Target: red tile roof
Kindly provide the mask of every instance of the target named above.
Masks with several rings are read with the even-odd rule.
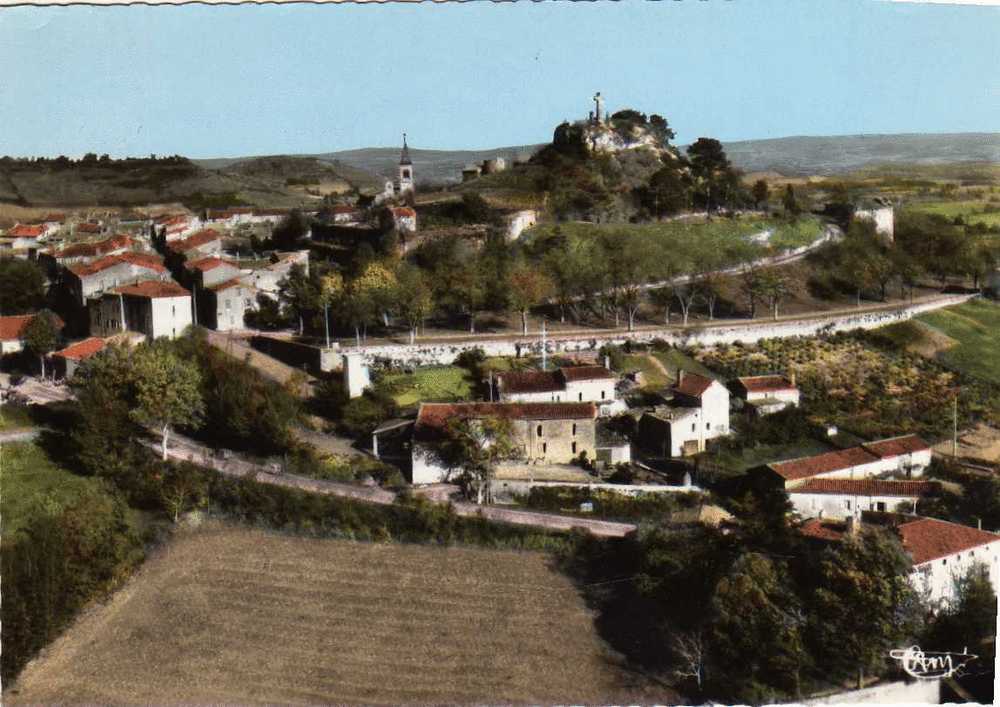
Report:
[[[24,330],[38,314],[28,314],[26,315],[0,316],[0,340],[5,341],[12,341],[20,339],[23,335]],[[56,315],[51,315],[55,318],[57,329],[62,329],[65,325],[64,321]]]
[[[428,403],[421,404],[415,426],[415,435],[421,439],[432,439],[438,436],[451,419],[480,419],[492,417],[514,420],[539,420],[594,419],[597,415],[597,407],[592,403],[550,403],[446,403],[442,404]]]
[[[167,272],[167,268],[163,265],[163,259],[153,254],[130,251],[113,256],[123,261],[161,273]]]
[[[67,359],[78,360],[86,359],[102,350],[105,345],[105,340],[97,337],[92,337],[73,344],[60,351],[54,353],[51,355]]]
[[[859,447],[854,447],[849,449],[837,450],[814,456],[773,463],[766,465],[772,470],[787,481],[807,478],[831,472],[845,469],[877,461],[878,457]]]
[[[538,393],[559,391],[564,388],[555,371],[517,371],[501,373],[497,375],[498,384],[501,391],[514,394],[525,393]]]
[[[789,494],[795,493],[876,496],[920,497],[933,495],[937,493],[940,487],[936,482],[926,481],[892,480],[870,479],[834,479],[812,478],[801,484],[788,489]]]
[[[166,268],[160,258],[154,255],[135,252],[128,252],[120,254],[109,255],[88,263],[79,263],[66,267],[69,271],[81,278],[90,276],[109,269],[117,265],[127,263],[148,269],[160,273],[166,272]]]
[[[149,298],[159,298],[189,296],[190,294],[186,289],[173,282],[168,282],[153,280],[149,280],[132,285],[122,286],[115,289],[111,292],[127,295]]]
[[[349,214],[357,212],[358,210],[356,207],[348,205],[335,205],[329,210],[334,214]]]
[[[17,224],[6,233],[7,237],[20,237],[35,238],[39,237],[45,233],[46,227],[43,225],[37,225]]]
[[[239,278],[235,278],[209,286],[207,289],[217,292],[239,286],[244,286],[249,287]]]
[[[209,256],[185,263],[185,268],[206,272],[222,266],[230,266],[239,269],[236,263],[213,256]]]
[[[165,226],[181,224],[185,224],[189,222],[189,217],[182,214],[167,214],[159,216],[154,220],[157,225]]]
[[[101,224],[87,222],[83,222],[76,225],[75,229],[77,232],[90,233],[101,233],[104,228]]]
[[[612,379],[616,378],[615,374],[602,366],[594,365],[587,366],[572,366],[560,368],[558,371],[559,375],[567,382]]]
[[[712,379],[693,373],[685,372],[680,383],[674,386],[673,390],[678,393],[692,397],[699,398],[715,381]]]
[[[799,532],[807,537],[827,541],[838,541],[842,538],[846,531],[846,523],[843,521],[832,520],[828,519],[815,518],[807,521],[799,527]]]
[[[412,217],[416,217],[416,213],[414,209],[407,207],[395,207],[391,209],[394,216],[398,218]]]
[[[865,449],[881,458],[900,456],[917,452],[930,450],[929,445],[916,435],[907,435],[864,444],[862,445]]]
[[[917,565],[980,546],[1000,541],[1000,535],[957,524],[930,518],[921,518],[898,526],[897,530],[901,537],[904,547],[910,554],[913,560],[913,564]]]
[[[90,243],[79,243],[70,245],[54,255],[58,259],[73,257],[80,257],[97,256],[121,248],[129,247],[133,244],[131,237],[125,234],[119,234],[103,240]]]
[[[221,239],[221,234],[213,229],[203,229],[184,239],[168,244],[168,247],[175,252],[184,252],[212,242]]]
[[[788,379],[780,375],[764,375],[762,376],[740,377],[735,380],[748,392],[761,393],[766,393],[782,391],[792,391],[798,389]]]

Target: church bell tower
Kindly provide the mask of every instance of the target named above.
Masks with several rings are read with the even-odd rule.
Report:
[[[414,188],[413,167],[408,148],[406,133],[403,133],[403,143],[398,168],[398,174],[396,182],[396,189],[397,195],[401,196],[409,192],[413,192]]]

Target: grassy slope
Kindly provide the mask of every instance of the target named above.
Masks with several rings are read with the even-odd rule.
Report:
[[[123,592],[75,625],[21,676],[16,703],[47,703],[71,700],[101,703],[144,702],[477,703],[615,702],[626,698],[621,686],[630,680],[612,664],[594,630],[591,616],[571,582],[552,571],[546,554],[305,539],[239,529],[213,528],[181,535]]]
[[[390,391],[399,406],[407,406],[414,405],[420,401],[431,402],[443,402],[471,399],[473,390],[473,382],[465,369],[455,366],[436,366],[417,369],[412,373],[391,373],[381,379],[380,384]]]
[[[28,411],[25,407],[19,405],[5,404],[0,407],[0,432],[34,427],[35,423]]]
[[[917,319],[958,341],[957,345],[939,352],[936,356],[944,363],[968,374],[1000,384],[1000,315],[1000,304],[983,300],[975,300],[958,306],[923,314]]]
[[[56,510],[69,504],[88,486],[98,484],[95,480],[79,477],[55,465],[38,446],[32,443],[7,443],[2,445],[2,463],[0,467],[0,485],[3,489],[0,511],[2,515],[4,533],[14,533],[35,513]]]
[[[983,200],[959,200],[955,201],[935,201],[912,204],[909,208],[915,211],[926,213],[942,215],[950,219],[960,216],[969,224],[980,223],[990,226],[1000,225],[1000,204],[988,202]],[[998,210],[987,212],[983,211],[989,206]]]

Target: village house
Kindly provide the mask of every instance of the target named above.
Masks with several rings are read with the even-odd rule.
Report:
[[[804,518],[845,518],[855,516],[866,510],[883,512],[903,509],[908,512],[914,511],[919,500],[937,495],[941,491],[937,482],[913,480],[822,478],[809,478],[786,489],[794,511]]]
[[[134,244],[132,238],[126,234],[118,234],[102,240],[90,242],[74,243],[58,248],[50,248],[39,253],[39,259],[58,265],[65,266],[76,263],[84,262],[105,256],[119,254],[131,250]]]
[[[169,280],[169,273],[161,258],[154,255],[129,251],[113,255],[106,256],[90,262],[79,263],[66,267],[65,285],[80,305],[86,305],[88,299],[117,286],[128,283],[135,283],[146,280]]]
[[[0,316],[0,356],[19,352],[24,349],[24,333],[28,325],[37,315],[32,313],[27,315]],[[60,330],[64,327],[64,323],[60,318],[56,317],[57,326]]]
[[[382,224],[384,228],[394,228],[401,234],[415,233],[417,230],[417,215],[415,209],[405,206],[387,207],[382,213]]]
[[[248,220],[249,223],[268,223],[273,225],[278,223],[289,215],[290,211],[289,209],[272,208],[274,209],[254,209]]]
[[[860,521],[853,517],[843,521],[813,519],[801,525],[800,532],[809,539],[823,543],[839,542],[867,525],[882,526],[895,534],[910,557],[913,565],[910,581],[914,588],[932,603],[940,605],[955,600],[955,579],[966,575],[973,566],[980,565],[987,569],[994,591],[1000,590],[1000,535],[958,524],[936,519],[902,514],[864,512]]]
[[[853,212],[853,219],[866,220],[874,223],[876,233],[882,236],[890,243],[894,240],[894,209],[890,201],[879,196],[872,200],[859,205]]]
[[[169,214],[155,218],[150,228],[150,235],[167,243],[182,239],[200,228],[202,223],[200,218],[182,214]]]
[[[192,285],[196,285],[203,288],[209,287],[238,277],[243,273],[236,263],[214,256],[209,256],[185,262],[184,267],[187,277]]]
[[[101,222],[86,221],[76,223],[72,228],[74,236],[95,237],[105,235],[108,229],[107,225]]]
[[[363,211],[354,206],[343,204],[338,204],[328,208],[329,218],[335,224],[343,224],[360,223],[363,219]]]
[[[173,339],[180,335],[193,323],[191,294],[185,289],[173,281],[145,281],[137,284],[119,287],[104,293],[100,298],[89,303],[91,335],[103,337],[117,335],[127,331],[139,332],[151,340],[164,336]]]
[[[417,484],[435,483],[448,480],[452,470],[445,468],[435,456],[434,449],[444,438],[450,420],[478,420],[490,418],[506,419],[511,422],[515,445],[519,450],[517,455],[520,460],[533,463],[566,464],[579,457],[582,452],[592,459],[596,456],[596,429],[597,407],[592,403],[481,403],[421,404],[414,428],[412,450],[412,483]]]
[[[479,165],[471,164],[467,164],[461,171],[461,181],[464,183],[477,179],[482,175],[482,170]]]
[[[885,478],[893,476],[909,478],[921,475],[931,461],[931,448],[917,435],[905,435],[812,456],[767,464],[763,469],[787,491],[805,480],[814,478],[853,479]]]
[[[234,278],[221,282],[213,282],[197,292],[199,317],[198,324],[220,331],[238,330],[245,328],[245,314],[256,309],[256,293],[253,287],[246,284],[240,278]]]
[[[730,407],[730,394],[728,389],[718,381],[698,374],[678,371],[677,383],[671,390],[673,396],[666,405],[658,406],[653,412],[644,414],[640,419],[638,433],[641,446],[665,457],[689,456],[704,451],[708,440],[728,435],[730,431],[729,411]]]
[[[261,268],[254,269],[250,272],[240,276],[242,283],[272,298],[276,298],[280,288],[280,282],[289,275],[294,265],[300,265],[307,276],[309,271],[309,250],[285,252],[276,252],[271,255],[271,263]]]
[[[8,230],[0,240],[0,256],[24,259],[35,259],[41,246],[47,235],[47,228],[44,224],[32,225],[18,224]]]
[[[733,384],[733,392],[747,403],[748,407],[756,414],[761,416],[774,413],[791,406],[798,406],[800,402],[800,392],[795,383],[795,377],[793,373],[790,378],[780,375],[765,375],[736,378]]]
[[[56,378],[71,378],[81,363],[85,360],[95,355],[105,348],[106,340],[98,337],[91,337],[74,343],[59,351],[52,353],[49,358]]]
[[[182,254],[189,260],[200,258],[206,256],[219,256],[222,251],[222,245],[221,234],[213,229],[203,229],[187,237],[167,243],[167,249],[178,254]]]
[[[526,371],[508,372],[497,374],[494,384],[496,399],[501,402],[592,402],[601,406],[602,415],[620,411],[621,405],[613,406],[617,401],[616,388],[617,376],[607,368],[593,365],[583,366],[563,367],[553,371]],[[608,408],[607,413],[602,408]]]

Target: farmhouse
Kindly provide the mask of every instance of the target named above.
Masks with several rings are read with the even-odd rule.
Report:
[[[68,245],[59,249],[50,249],[39,254],[41,258],[63,266],[77,263],[86,262],[101,257],[123,253],[130,250],[133,246],[132,238],[126,234],[118,234],[99,241],[76,243]]]
[[[328,211],[330,220],[336,224],[342,224],[359,223],[362,219],[363,215],[363,211],[354,206],[343,204],[331,206]]]
[[[750,409],[757,415],[765,415],[777,412],[789,406],[798,406],[800,402],[800,393],[795,384],[794,374],[789,378],[779,375],[767,375],[736,378],[733,384],[734,393],[745,401]]]
[[[404,206],[397,206],[386,209],[386,225],[390,225],[401,233],[413,233],[417,231],[417,216],[416,211],[412,208]]]
[[[184,268],[188,277],[195,284],[203,288],[218,284],[238,277],[241,273],[239,266],[233,262],[214,256],[209,256],[185,262]]]
[[[531,209],[517,211],[507,214],[505,218],[506,224],[506,236],[509,241],[517,240],[524,231],[536,225],[537,221],[537,212]]]
[[[167,248],[175,253],[183,254],[189,259],[194,259],[205,256],[220,255],[222,250],[221,234],[213,229],[203,229],[185,238],[168,243]]]
[[[146,280],[169,280],[169,272],[159,257],[153,255],[129,251],[115,255],[106,256],[92,262],[75,264],[68,267],[66,271],[66,284],[80,305],[86,305],[87,299],[96,296],[109,289],[127,283],[134,283]]]
[[[287,277],[295,265],[301,265],[306,275],[308,275],[309,269],[309,250],[299,250],[301,251],[279,252],[273,253],[270,258],[271,263],[265,267],[256,269],[239,277],[243,283],[257,291],[272,297],[277,297],[281,280]]]
[[[795,511],[803,518],[845,518],[858,515],[865,510],[882,512],[896,510],[902,505],[908,510],[914,509],[918,500],[936,495],[940,489],[936,482],[912,480],[821,478],[808,478],[787,489],[788,496]]]
[[[184,238],[188,234],[201,227],[201,219],[182,214],[162,215],[155,219],[151,227],[151,235],[168,243]]]
[[[878,198],[863,204],[854,210],[853,217],[857,219],[870,221],[874,223],[876,233],[883,236],[890,242],[894,240],[894,208],[887,199]]]
[[[51,358],[56,377],[70,378],[83,361],[97,354],[105,347],[107,341],[98,337],[90,337],[51,354]]]
[[[673,396],[666,405],[658,407],[651,413],[644,414],[640,420],[638,432],[641,446],[653,452],[668,457],[688,456],[704,451],[708,440],[729,434],[730,392],[719,381],[696,374],[678,371],[677,384],[672,390]]]
[[[0,355],[21,352],[24,348],[23,340],[24,332],[30,322],[35,318],[36,314],[26,314],[28,315],[0,316]],[[56,317],[58,329],[65,325],[60,318]]]
[[[48,233],[45,225],[26,225],[18,224],[8,230],[5,236],[0,239],[0,256],[15,257],[23,259],[35,259],[39,246]]]
[[[100,298],[89,303],[91,334],[97,336],[110,336],[133,330],[144,335],[150,340],[162,337],[175,338],[183,333],[186,328],[192,324],[192,304],[190,292],[172,281],[145,281],[137,284],[119,287],[103,294]]]
[[[421,404],[414,429],[412,452],[412,480],[414,484],[436,483],[447,480],[452,470],[447,468],[435,457],[434,448],[445,438],[447,425],[450,420],[472,420],[492,418],[508,419],[512,424],[515,445],[520,450],[518,456],[523,461],[539,463],[568,463],[584,452],[590,459],[596,456],[596,427],[597,408],[594,403],[485,403]]]
[[[497,399],[501,402],[593,402],[607,407],[616,401],[616,387],[617,377],[613,372],[603,367],[594,365],[565,367],[552,371],[527,371],[500,373],[496,377],[494,385]]]
[[[916,435],[906,435],[812,456],[768,464],[763,470],[785,489],[789,491],[809,479],[821,478],[834,479],[868,479],[878,477],[902,476],[906,478],[920,476],[931,460],[931,448]]]
[[[81,235],[90,237],[104,235],[107,231],[107,227],[104,223],[88,221],[89,222],[79,222],[72,228],[75,235]]]
[[[199,323],[210,328],[220,331],[227,331],[245,328],[244,316],[255,308],[255,290],[237,277],[228,280],[208,285],[198,293]]]
[[[946,603],[955,599],[955,579],[964,575],[976,564],[986,567],[995,592],[1000,588],[1000,535],[941,520],[901,514],[863,512],[860,525],[853,517],[841,522],[813,518],[801,526],[800,532],[808,538],[826,543],[840,541],[857,531],[864,524],[883,526],[894,533],[912,560],[913,568],[910,578],[911,584],[932,602]]]

